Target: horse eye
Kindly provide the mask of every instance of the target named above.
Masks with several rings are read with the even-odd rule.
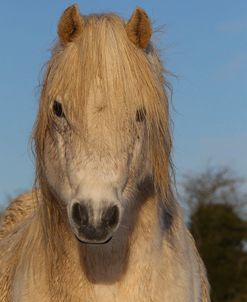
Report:
[[[141,108],[140,110],[139,108],[136,112],[136,121],[139,122],[143,122],[145,120],[146,112],[145,108]]]
[[[62,108],[62,104],[57,101],[54,101],[53,106],[53,111],[56,116],[60,117],[64,117],[63,109]]]

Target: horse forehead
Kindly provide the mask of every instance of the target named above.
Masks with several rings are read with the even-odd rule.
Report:
[[[94,80],[91,84],[89,91],[89,97],[102,97],[102,88],[103,82],[102,78],[98,75],[97,74],[94,78]]]
[[[87,114],[93,113],[96,114],[96,113],[101,112],[101,110],[106,108],[106,102],[107,104],[106,98],[103,93],[102,85],[102,81],[99,76],[96,76],[90,86],[89,91],[88,89],[88,94],[86,97],[86,102],[85,104],[86,108],[84,108],[87,112]]]

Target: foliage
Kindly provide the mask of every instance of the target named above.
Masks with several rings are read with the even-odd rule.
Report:
[[[199,175],[187,176],[183,184],[185,201],[190,203],[191,212],[190,221],[190,230],[195,239],[199,251],[206,266],[211,287],[211,294],[212,302],[247,302],[247,251],[246,247],[247,233],[247,222],[244,218],[244,206],[247,200],[246,196],[240,189],[241,180],[232,175],[229,169],[214,170],[210,169]]]

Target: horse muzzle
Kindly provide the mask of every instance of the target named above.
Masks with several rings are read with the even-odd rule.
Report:
[[[120,210],[117,204],[112,204],[102,209],[100,215],[96,215],[92,208],[89,204],[83,201],[79,202],[77,201],[72,204],[71,210],[71,218],[72,222],[73,230],[78,240],[83,243],[94,244],[102,244],[106,243],[110,241],[114,232],[117,228],[119,224],[120,216]]]

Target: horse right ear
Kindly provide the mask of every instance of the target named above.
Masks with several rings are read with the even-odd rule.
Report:
[[[82,16],[81,18],[80,13],[76,4],[74,4],[66,9],[60,19],[58,26],[58,35],[60,39],[61,42],[65,45],[70,42],[72,42],[75,38],[79,36],[82,31],[83,23]]]
[[[133,13],[130,19],[126,25],[126,28],[127,34],[131,42],[132,42],[138,47],[144,49],[146,48],[150,40],[152,32],[152,28],[151,23],[148,16],[145,11],[141,8],[137,7]]]

